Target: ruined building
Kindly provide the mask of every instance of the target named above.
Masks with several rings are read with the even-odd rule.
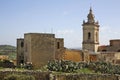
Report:
[[[24,34],[24,39],[17,39],[17,65],[18,65],[26,63],[32,63],[33,66],[38,67],[45,65],[50,60],[58,59],[62,58],[61,52],[62,54],[64,51],[64,40],[61,38],[55,38],[55,35],[54,34],[50,34],[36,33],[26,33],[28,34]]]

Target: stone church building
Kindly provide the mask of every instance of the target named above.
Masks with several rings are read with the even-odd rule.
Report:
[[[93,13],[91,7],[87,16],[87,21],[84,20],[82,25],[83,27],[83,35],[82,50],[75,50],[73,49],[71,50],[64,48],[64,39],[60,38],[55,38],[55,34],[36,33],[28,33],[24,34],[24,39],[17,39],[17,65],[28,63],[32,63],[33,66],[38,67],[44,66],[50,60],[60,59],[76,61],[77,62],[83,61],[87,62],[92,61],[97,61],[101,60],[103,61],[107,61],[117,64],[115,63],[120,63],[120,39],[110,40],[110,45],[102,46],[99,45],[99,27],[100,27],[99,23],[95,21],[95,17]]]

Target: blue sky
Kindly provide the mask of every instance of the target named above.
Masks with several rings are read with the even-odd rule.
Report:
[[[64,38],[65,46],[65,47],[72,48],[78,48],[82,46],[82,24],[83,20],[87,20],[87,15],[89,11],[90,6],[92,6],[93,12],[95,16],[95,20],[97,21],[98,19],[100,26],[100,44],[103,45],[108,45],[110,39],[120,39],[120,14],[120,0],[0,0],[0,44],[5,44],[12,45],[16,46],[16,39],[19,38],[23,38],[25,32],[26,33],[32,32],[39,33],[52,33],[56,34],[56,37],[60,38]]]

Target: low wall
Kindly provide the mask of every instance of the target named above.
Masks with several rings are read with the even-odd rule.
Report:
[[[55,73],[49,72],[34,71],[30,70],[24,71],[8,70],[10,71],[2,70],[4,71],[0,71],[0,80],[4,80],[4,77],[8,76],[6,75],[15,74],[20,74],[31,75],[35,77],[35,80],[120,80],[120,76],[119,75],[107,74],[85,74],[71,73],[56,74]]]
[[[79,50],[74,50],[66,49],[64,55],[63,53],[64,57],[64,60],[68,60],[72,61],[77,62],[83,61],[83,53]]]
[[[36,71],[29,70],[21,71],[13,70],[5,71],[7,70],[3,71],[5,70],[1,71],[0,72],[0,80],[4,80],[4,77],[8,76],[6,75],[14,74],[18,74],[31,75],[35,77],[35,80],[49,80],[49,76],[50,72],[46,72]]]
[[[55,74],[49,79],[54,80],[120,80],[120,79],[119,75],[115,75],[105,74]]]

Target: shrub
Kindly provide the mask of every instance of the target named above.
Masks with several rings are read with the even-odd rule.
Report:
[[[73,71],[77,70],[78,66],[78,64],[74,62],[70,61],[56,60],[54,61],[49,61],[47,67],[50,71],[54,71],[65,72],[75,72]]]
[[[33,67],[32,63],[29,63],[25,64],[23,68],[30,70],[34,69],[33,68]]]
[[[55,60],[53,61],[49,61],[47,67],[47,69],[51,71],[64,72],[76,72],[77,70],[80,71],[86,69],[91,70],[89,71],[94,71],[96,73],[101,73],[116,74],[120,74],[120,65],[115,65],[111,63],[107,62],[100,61],[98,62],[88,62],[90,63],[82,62],[78,62],[80,63],[76,62],[69,61],[59,60]]]
[[[1,60],[0,63],[0,67],[9,68],[14,68],[15,67],[14,63],[9,61],[10,60]]]

